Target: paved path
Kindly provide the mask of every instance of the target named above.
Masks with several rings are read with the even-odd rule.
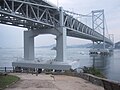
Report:
[[[102,87],[94,85],[87,81],[80,78],[68,76],[60,75],[49,75],[41,74],[37,76],[34,74],[35,75],[30,74],[26,74],[22,73],[23,74],[17,73],[12,74],[15,75],[21,78],[21,80],[17,82],[17,83],[6,89],[4,90],[105,90]]]

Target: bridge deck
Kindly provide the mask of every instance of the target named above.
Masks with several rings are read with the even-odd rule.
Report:
[[[0,23],[10,25],[21,27],[28,28],[28,30],[37,30],[44,29],[57,28],[60,26],[60,10],[55,6],[48,2],[44,0],[0,0]],[[87,39],[92,40],[97,42],[98,41],[103,41],[103,35],[95,31],[86,25],[77,20],[70,15],[69,16],[66,12],[62,12],[64,13],[64,19],[63,21],[64,25],[67,29],[67,35],[70,36],[74,37]],[[105,42],[112,44],[114,43],[109,39],[105,37]]]

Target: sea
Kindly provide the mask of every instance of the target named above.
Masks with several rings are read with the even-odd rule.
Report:
[[[78,68],[83,68],[85,66],[90,67],[94,65],[96,68],[100,69],[107,78],[111,80],[120,82],[120,51],[119,49],[115,49],[113,53],[113,55],[105,57],[94,57],[96,58],[90,57],[89,53],[89,49],[83,48],[67,48],[66,53],[66,61],[64,62],[70,63],[68,64],[72,65],[72,66],[73,69]],[[12,67],[12,62],[15,61],[22,59],[24,55],[24,50],[21,48],[1,48],[0,51],[0,67]],[[54,60],[54,59],[56,56],[56,52],[55,50],[51,50],[51,48],[35,48],[35,58],[38,60]]]

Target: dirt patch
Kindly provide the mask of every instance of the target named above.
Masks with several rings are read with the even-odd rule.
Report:
[[[74,77],[69,76],[59,75],[54,76],[55,79],[52,78],[51,75],[37,75],[39,76],[28,74],[13,74],[16,75],[22,79],[14,85],[13,85],[5,90],[105,90],[102,87],[94,85],[91,83],[84,80],[80,78]]]

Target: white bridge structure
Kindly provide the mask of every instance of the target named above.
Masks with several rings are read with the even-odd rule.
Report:
[[[108,43],[112,45],[113,43],[109,38],[105,37],[104,33],[104,10],[93,11],[93,26],[92,28],[86,25],[77,19],[70,15],[68,11],[66,11],[61,7],[59,8],[46,1],[42,0],[0,0],[0,23],[14,26],[23,27],[29,29],[26,31],[24,31],[24,60],[22,61],[17,61],[12,63],[13,66],[16,67],[24,67],[37,68],[48,69],[63,70],[67,70],[71,68],[71,66],[63,61],[67,60],[66,59],[66,37],[69,36],[73,37],[86,39],[91,40],[94,42],[103,42]],[[42,34],[51,34],[56,36],[56,57],[54,61],[46,62],[37,62],[33,60],[35,60],[34,53],[34,37],[35,37]],[[103,28],[103,34],[99,33],[95,30],[96,28],[100,27],[100,25],[102,30]],[[102,22],[100,22],[100,24],[96,26],[95,21],[99,19],[101,20],[100,17],[102,17]],[[96,12],[97,13],[99,13],[99,17],[95,17]]]

